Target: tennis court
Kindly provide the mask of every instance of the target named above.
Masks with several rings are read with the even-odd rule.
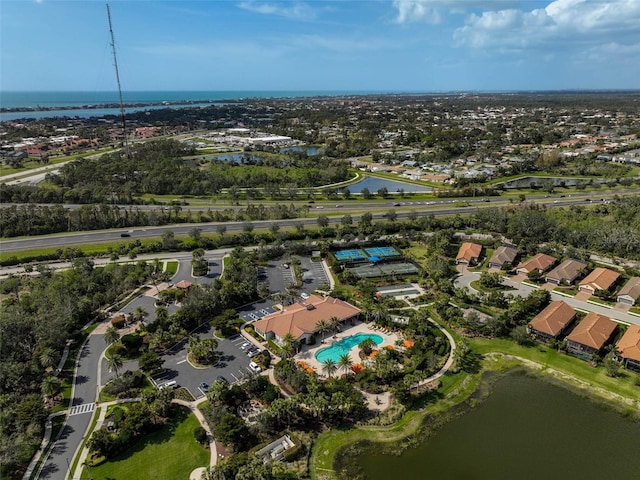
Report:
[[[390,275],[399,275],[414,274],[419,272],[419,269],[414,264],[407,262],[398,262],[394,263],[376,264],[371,264],[359,266],[348,269],[350,271],[354,273],[361,278],[372,278]]]
[[[359,249],[354,249],[350,250],[342,250],[334,252],[335,257],[339,261],[361,261],[366,260],[367,256],[363,250]]]
[[[364,249],[369,257],[376,256],[381,258],[385,258],[394,257],[400,256],[400,252],[393,247],[385,246],[387,247],[373,247]]]

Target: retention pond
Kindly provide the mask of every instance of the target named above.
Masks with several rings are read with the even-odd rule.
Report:
[[[356,460],[368,480],[388,480],[395,477],[404,480],[463,480],[618,479],[640,479],[640,424],[624,417],[609,408],[601,406],[562,387],[519,373],[510,373],[496,382],[489,397],[476,408],[445,425],[433,436],[416,448],[408,450],[397,456],[380,454],[375,447],[369,448]]]

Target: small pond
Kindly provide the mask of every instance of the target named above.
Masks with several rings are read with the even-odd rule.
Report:
[[[350,192],[358,194],[363,192],[361,191],[366,188],[373,194],[375,194],[379,188],[386,188],[389,193],[394,193],[401,189],[406,193],[419,192],[429,192],[433,191],[430,187],[422,186],[404,182],[384,179],[385,178],[371,177],[367,177],[356,183],[347,186]]]
[[[291,147],[287,147],[280,150],[281,153],[296,152],[305,152],[309,156],[317,156],[320,151],[320,147],[306,146],[293,146]]]
[[[640,479],[640,456],[637,451],[640,444],[640,424],[627,419],[615,412],[579,396],[562,387],[514,371],[497,381],[488,398],[478,407],[447,424],[431,438],[416,448],[408,450],[399,456],[382,455],[371,451],[358,458],[358,464],[363,468],[368,480],[387,480],[392,477],[407,480],[447,480],[470,479],[476,480],[605,479]]]

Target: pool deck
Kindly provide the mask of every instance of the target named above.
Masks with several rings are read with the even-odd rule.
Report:
[[[399,338],[398,334],[392,333],[385,333],[384,331],[372,328],[372,324],[368,324],[363,322],[358,321],[354,326],[345,325],[342,330],[336,334],[330,332],[325,335],[324,343],[319,342],[311,346],[303,345],[301,350],[294,358],[296,362],[303,361],[309,366],[314,369],[319,376],[323,377],[325,376],[322,370],[322,364],[316,360],[315,355],[317,351],[328,346],[346,337],[360,333],[365,334],[375,334],[381,336],[383,339],[382,343],[378,345],[377,349],[383,348],[388,345],[394,345]],[[358,353],[358,348],[356,344],[349,352],[349,353],[354,364],[361,363]],[[340,368],[335,375],[340,375],[344,373]],[[322,338],[319,334],[318,340]]]

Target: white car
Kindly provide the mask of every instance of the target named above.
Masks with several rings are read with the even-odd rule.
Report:
[[[302,292],[300,295],[301,298],[305,300],[310,298],[310,295],[308,293]]]
[[[249,365],[249,369],[257,373],[261,372],[261,367],[256,363],[252,361]]]

